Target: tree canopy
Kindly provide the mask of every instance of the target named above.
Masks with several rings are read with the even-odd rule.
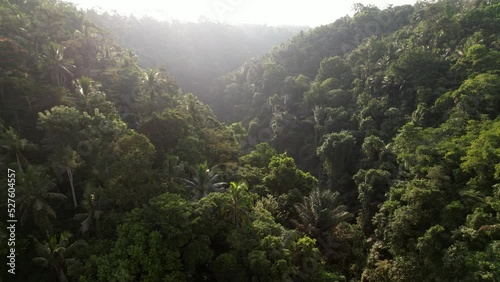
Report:
[[[77,10],[73,5],[56,0],[5,1],[0,4],[0,167],[3,172],[0,179],[9,188],[0,198],[6,204],[16,188],[16,246],[9,246],[7,221],[0,222],[1,251],[16,253],[16,274],[0,273],[1,281],[379,281],[500,281],[500,41],[500,4],[496,1],[439,0],[385,8],[355,4],[355,14],[291,37],[295,28],[239,27],[209,22],[196,24],[170,23]],[[227,35],[225,50],[218,40]],[[185,41],[194,33],[196,41]],[[202,59],[203,65],[189,65]]]

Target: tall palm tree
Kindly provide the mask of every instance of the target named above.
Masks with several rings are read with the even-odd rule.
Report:
[[[97,54],[99,50],[99,44],[100,39],[96,31],[98,28],[92,24],[88,22],[84,22],[75,33],[76,37],[78,38],[81,43],[82,51],[83,64],[85,68],[88,68],[90,63],[95,59]]]
[[[19,191],[18,203],[20,204],[21,218],[21,224],[24,225],[29,218],[32,217],[35,225],[43,229],[50,229],[50,224],[49,219],[52,218],[52,219],[56,218],[56,214],[50,203],[52,201],[62,201],[67,199],[66,195],[54,192],[50,192],[55,186],[54,180],[46,175],[46,173],[40,168],[33,166],[29,166],[25,173],[20,176],[20,183],[18,187]]]
[[[96,55],[97,61],[99,65],[101,70],[107,69],[108,66],[115,66],[116,64],[117,53],[113,48],[105,46],[101,46],[100,49],[99,53]]]
[[[217,182],[219,175],[215,173],[215,166],[209,169],[206,162],[191,168],[192,172],[192,179],[180,178],[185,183],[187,188],[191,190],[194,193],[193,200],[197,200],[201,198],[206,197],[209,193],[214,192],[222,192],[227,187],[227,183],[223,182]]]
[[[69,181],[71,190],[74,208],[78,208],[78,202],[76,198],[76,194],[74,184],[74,173],[75,169],[79,166],[80,162],[80,157],[76,151],[69,146],[65,146],[50,157],[52,163],[52,167],[57,170],[57,173],[66,173]]]
[[[165,160],[162,166],[162,170],[164,174],[167,178],[169,182],[173,183],[184,170],[184,166],[185,166],[184,162],[180,161],[179,157],[166,154],[164,154]]]
[[[93,90],[92,87],[92,79],[84,76],[76,80],[79,86],[80,90],[80,94],[87,100],[91,95]]]
[[[106,97],[103,93],[98,90],[98,85],[90,78],[84,76],[76,80],[76,86],[80,95],[78,95],[79,100],[82,101],[83,106],[86,110],[88,112],[92,114],[93,110],[91,106],[93,100],[100,95],[103,97]]]
[[[73,77],[71,70],[75,68],[72,61],[68,59],[64,58],[64,47],[60,45],[54,43],[50,43],[45,48],[44,53],[41,57],[41,67],[44,71],[46,76],[48,76],[50,83],[56,86],[66,86]]]
[[[190,115],[191,119],[195,122],[204,122],[206,115],[207,110],[206,106],[201,103],[192,93],[189,93],[185,95],[179,100],[180,107],[182,107]]]
[[[80,240],[69,245],[69,239],[72,235],[67,231],[60,234],[59,240],[57,240],[56,236],[51,236],[47,241],[39,242],[36,238],[32,237],[35,243],[36,251],[38,257],[33,258],[33,262],[40,265],[51,269],[56,273],[58,282],[68,282],[65,271],[68,266],[75,263],[76,259],[70,257],[76,249],[87,245],[86,241]]]
[[[227,202],[225,202],[221,208],[222,212],[233,224],[237,225],[248,220],[252,204],[252,200],[248,192],[248,186],[244,183],[239,183],[231,182],[227,192],[229,194],[229,198]]]
[[[76,214],[73,219],[80,222],[80,231],[83,235],[87,232],[95,230],[99,231],[98,230],[98,225],[99,219],[103,212],[101,208],[101,199],[95,189],[89,188],[92,187],[88,185],[82,201],[82,206],[87,212]]]
[[[159,71],[152,67],[149,71],[144,73],[143,84],[145,95],[146,93],[147,98],[151,99],[155,99],[160,90],[161,86],[162,79],[161,74]]]
[[[22,153],[26,148],[34,147],[34,145],[26,139],[20,138],[16,130],[10,127],[8,129],[3,126],[2,127],[3,130],[0,133],[0,146],[5,149],[11,154],[15,156],[20,172],[23,173],[23,169],[22,162],[27,164],[27,160],[24,157]]]
[[[298,220],[292,220],[298,229],[311,237],[317,239],[322,244],[329,241],[328,238],[329,234],[335,226],[342,222],[349,220],[353,216],[347,210],[346,206],[340,204],[339,197],[339,193],[330,191],[330,190],[315,188],[308,197],[305,197],[303,203],[299,203],[295,205],[299,218]],[[331,246],[321,246],[326,248]]]

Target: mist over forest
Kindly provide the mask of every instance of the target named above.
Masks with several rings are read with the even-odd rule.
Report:
[[[92,22],[110,31],[116,42],[123,47],[133,50],[138,57],[140,65],[147,69],[153,68],[165,70],[174,77],[184,92],[190,92],[195,94],[205,103],[210,103],[208,92],[217,78],[236,69],[247,61],[258,58],[274,47],[286,42],[301,31],[306,31],[311,28],[304,26],[275,26],[242,24],[234,25],[212,21],[206,18],[200,18],[198,22],[162,21],[152,18],[137,18],[133,16],[122,16],[118,14],[99,13],[94,10],[88,10],[85,14]]]
[[[6,258],[0,273],[0,281],[78,281],[83,282],[106,281],[344,281],[348,282],[500,281],[500,2],[496,0],[436,0],[383,8],[355,3],[354,14],[315,28],[300,26],[232,25],[203,19],[196,23],[159,20],[77,9],[74,5],[57,0],[4,0],[0,5],[0,179],[1,186],[0,252]]]

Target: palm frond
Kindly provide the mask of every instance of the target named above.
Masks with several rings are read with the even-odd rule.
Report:
[[[37,258],[33,258],[32,261],[37,264],[43,267],[48,267],[48,263],[49,264],[47,259],[42,257],[35,257]]]

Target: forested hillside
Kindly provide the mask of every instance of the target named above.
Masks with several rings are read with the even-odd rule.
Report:
[[[125,17],[117,14],[99,13],[93,10],[88,10],[85,14],[89,20],[110,31],[112,35],[120,46],[134,50],[138,56],[140,65],[147,68],[163,68],[175,77],[183,91],[192,92],[203,102],[210,103],[211,99],[209,95],[214,81],[220,76],[232,71],[242,65],[245,61],[262,56],[273,47],[285,42],[302,30],[308,30],[308,27],[279,27],[256,25],[232,25],[214,22],[201,18],[198,23],[168,22],[161,22],[153,18],[136,18],[132,16]]]
[[[487,0],[447,0],[381,9],[356,4],[356,14],[300,34],[261,57],[253,59],[214,82],[208,107],[192,94],[181,91],[169,69],[142,69],[135,53],[118,45],[111,33],[71,5],[55,0],[4,0],[0,5],[0,182],[5,188],[1,192],[0,251],[6,258],[0,276],[3,281],[383,281],[500,281],[500,2]]]

